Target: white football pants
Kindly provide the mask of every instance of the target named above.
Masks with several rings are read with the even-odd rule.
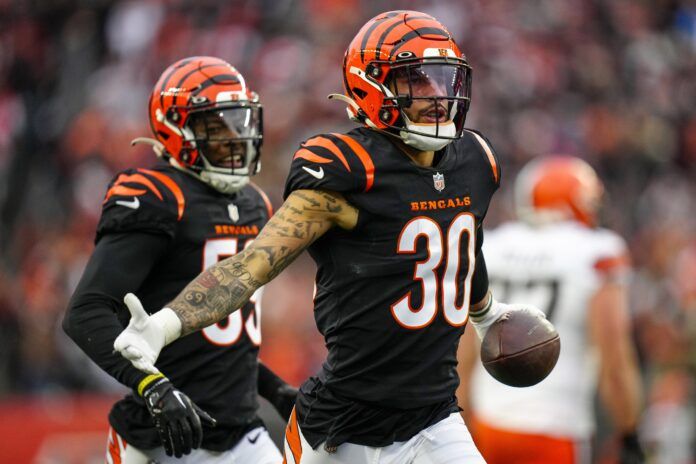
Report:
[[[271,440],[267,431],[264,427],[258,427],[247,433],[232,449],[222,452],[217,452],[201,449],[192,450],[190,454],[178,458],[167,456],[163,447],[144,450],[138,449],[126,443],[113,429],[109,429],[109,438],[107,447],[106,464],[203,464],[279,464],[283,461],[281,454]]]
[[[407,441],[394,443],[384,447],[372,447],[348,443],[341,444],[335,453],[328,453],[321,444],[315,451],[305,440],[297,424],[294,410],[285,435],[285,463],[290,464],[485,464],[485,461],[477,449],[467,428],[460,414],[454,413],[441,421],[426,428]]]

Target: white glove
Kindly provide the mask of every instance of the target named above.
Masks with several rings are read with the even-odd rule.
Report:
[[[480,340],[483,340],[490,326],[495,322],[509,313],[515,311],[526,311],[530,312],[534,315],[541,317],[545,319],[546,317],[544,313],[533,305],[525,304],[507,304],[496,301],[491,295],[488,303],[485,307],[478,311],[470,313],[470,320]]]
[[[169,308],[165,308],[150,316],[145,311],[139,299],[133,293],[128,293],[123,299],[131,314],[131,319],[129,325],[116,339],[114,343],[114,349],[131,362],[137,369],[150,374],[158,374],[159,370],[154,365],[162,348],[167,344],[177,338],[181,331],[181,322],[173,311]]]

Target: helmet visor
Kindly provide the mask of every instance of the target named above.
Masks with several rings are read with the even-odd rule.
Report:
[[[215,168],[231,169],[235,175],[237,170],[249,168],[251,164],[256,162],[262,137],[261,114],[261,107],[257,106],[242,106],[227,108],[216,108],[198,112],[192,112],[187,124],[193,135],[196,146],[201,154],[210,165]]]
[[[412,98],[446,98],[467,97],[465,86],[467,70],[465,66],[454,64],[424,63],[418,63],[393,68],[392,80],[397,95],[408,95]]]
[[[471,87],[471,78],[470,67],[464,63],[420,62],[392,66],[389,79],[387,83],[391,91],[395,94],[392,99],[395,104],[410,121],[420,123],[433,124],[437,127],[441,124],[451,121],[455,123],[458,137],[463,127],[465,116],[469,106]]]

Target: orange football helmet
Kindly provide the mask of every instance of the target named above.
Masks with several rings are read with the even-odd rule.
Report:
[[[366,23],[351,42],[344,56],[343,69],[345,95],[330,95],[349,104],[348,111],[350,118],[374,128],[385,131],[399,137],[407,144],[422,150],[439,150],[462,135],[464,123],[471,99],[471,67],[445,27],[430,15],[414,11],[389,11],[376,16]],[[433,114],[423,123],[412,122],[404,111],[418,100],[426,100],[432,103],[430,107]]]
[[[244,77],[233,66],[216,57],[197,56],[182,59],[171,65],[162,73],[151,94],[149,104],[149,119],[152,130],[157,140],[142,138],[133,141],[152,144],[157,153],[178,168],[187,171],[219,191],[225,193],[232,193],[240,189],[249,182],[249,177],[260,171],[260,149],[263,137],[262,124],[262,110],[258,95],[247,87]]]
[[[518,216],[522,219],[532,223],[542,223],[566,220],[575,220],[589,226],[595,226],[604,190],[603,184],[592,167],[580,158],[569,156],[551,156],[534,160],[527,164],[520,172],[515,183],[515,193]]]

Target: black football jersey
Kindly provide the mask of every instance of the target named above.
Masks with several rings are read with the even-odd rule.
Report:
[[[472,288],[476,256],[480,251],[482,239],[481,226],[492,196],[499,184],[499,165],[489,144],[480,134],[470,131],[439,153],[434,167],[419,167],[390,140],[389,136],[367,128],[358,128],[346,134],[321,135],[304,142],[294,157],[286,186],[285,196],[298,189],[322,189],[341,193],[359,212],[358,225],[350,232],[335,227],[310,246],[309,252],[317,264],[315,311],[316,324],[325,338],[328,356],[319,374],[304,385],[297,405],[303,432],[346,425],[333,423],[331,418],[346,413],[346,421],[356,423],[356,413],[341,411],[340,399],[377,406],[383,410],[414,410],[434,405],[451,408],[458,383],[456,351],[467,320],[470,302],[480,301],[488,288]],[[343,440],[374,446],[381,446],[411,437],[391,436],[385,430],[383,440],[375,439],[376,432],[364,439],[349,433]],[[426,413],[421,420],[433,420],[432,414]]]
[[[107,234],[137,231],[164,235],[169,243],[166,253],[155,263],[142,263],[152,268],[140,287],[132,289],[149,311],[157,311],[174,298],[184,287],[207,267],[242,250],[255,237],[271,215],[271,206],[264,194],[255,185],[248,185],[234,195],[221,194],[195,178],[168,165],[148,169],[132,169],[119,173],[110,184],[104,201],[102,214],[97,230],[97,241]],[[156,365],[174,384],[197,404],[218,419],[217,428],[205,430],[203,447],[212,450],[226,450],[239,429],[251,424],[257,424],[257,356],[261,341],[259,292],[243,308],[226,319],[203,330],[180,338],[162,350]],[[110,421],[119,434],[134,445],[148,448],[158,446],[160,442],[144,404],[132,394],[115,404],[110,416]],[[118,317],[125,326],[131,316],[124,307]]]

